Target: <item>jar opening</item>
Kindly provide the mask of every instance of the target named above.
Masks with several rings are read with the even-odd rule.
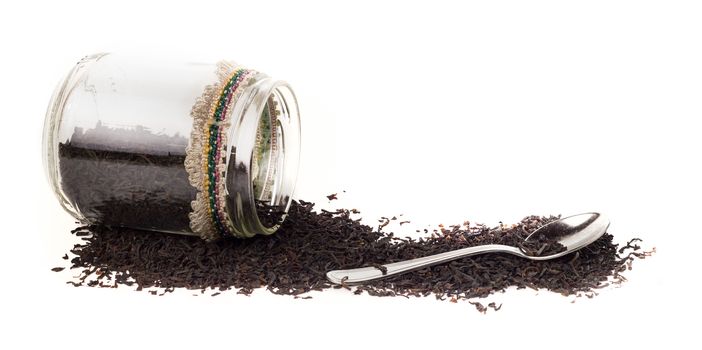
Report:
[[[283,171],[284,154],[280,151],[282,139],[282,126],[278,118],[282,112],[277,108],[280,104],[276,95],[271,94],[263,108],[256,132],[255,143],[252,156],[252,187],[259,220],[265,227],[272,227],[282,220],[287,204],[279,198],[280,182]]]
[[[250,91],[244,93],[241,98],[242,112],[234,134],[230,139],[233,143],[230,154],[227,178],[228,189],[227,210],[243,236],[251,236],[255,234],[272,234],[285,218],[291,203],[295,185],[299,161],[300,141],[299,114],[295,95],[286,83],[272,80],[266,77],[252,86]],[[237,184],[248,183],[249,188],[243,188]],[[237,179],[247,178],[246,182]]]

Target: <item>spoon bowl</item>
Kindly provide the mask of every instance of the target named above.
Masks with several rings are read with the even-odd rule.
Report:
[[[539,236],[552,242],[556,242],[565,247],[564,251],[558,253],[545,256],[537,256],[524,254],[527,258],[535,260],[548,260],[563,256],[576,251],[592,243],[601,237],[605,233],[609,226],[610,222],[604,215],[594,212],[570,216],[553,221],[540,227],[529,235],[525,240],[525,243],[535,239]]]
[[[419,258],[382,265],[382,269],[375,267],[365,267],[354,269],[328,271],[326,275],[329,281],[336,284],[355,284],[387,277],[439,264],[473,255],[485,253],[508,253],[524,258],[542,261],[557,258],[576,251],[594,242],[606,232],[610,223],[607,217],[599,213],[591,212],[565,217],[541,226],[526,238],[524,242],[532,242],[537,239],[541,242],[558,243],[565,248],[556,253],[543,256],[527,254],[522,248],[504,245],[493,244],[470,247]]]

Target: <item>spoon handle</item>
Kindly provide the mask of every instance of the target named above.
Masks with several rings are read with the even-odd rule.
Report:
[[[491,244],[465,248],[424,257],[381,265],[388,270],[384,273],[379,269],[375,267],[367,267],[343,270],[335,270],[327,272],[326,276],[329,281],[336,284],[351,284],[383,278],[439,264],[465,257],[478,254],[493,252],[503,252],[523,256],[523,254],[518,248],[504,245]]]

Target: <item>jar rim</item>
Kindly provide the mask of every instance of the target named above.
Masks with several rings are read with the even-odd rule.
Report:
[[[292,202],[299,166],[301,130],[297,99],[290,85],[284,81],[274,80],[260,73],[256,82],[246,88],[231,110],[232,123],[228,132],[227,156],[225,169],[225,208],[234,225],[234,229],[243,237],[250,237],[257,234],[269,235],[276,231],[285,218]],[[276,224],[266,225],[259,211],[253,180],[254,156],[257,132],[265,110],[271,100],[278,103],[280,114],[276,117],[281,136],[279,153],[275,159],[277,167],[273,186],[277,189],[268,203],[278,209],[280,214]]]

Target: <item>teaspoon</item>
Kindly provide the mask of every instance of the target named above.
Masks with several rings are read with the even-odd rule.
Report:
[[[599,213],[592,212],[570,216],[551,222],[540,227],[529,235],[524,241],[527,242],[538,234],[543,239],[559,243],[564,246],[565,250],[554,254],[543,256],[536,256],[527,254],[521,248],[505,245],[493,244],[470,247],[419,258],[382,265],[385,269],[385,273],[376,267],[366,267],[353,269],[328,271],[326,275],[329,281],[336,284],[353,284],[387,277],[439,264],[469,256],[486,253],[507,253],[529,259],[542,261],[556,258],[566,255],[582,248],[595,241],[605,233],[610,223],[607,217]]]

